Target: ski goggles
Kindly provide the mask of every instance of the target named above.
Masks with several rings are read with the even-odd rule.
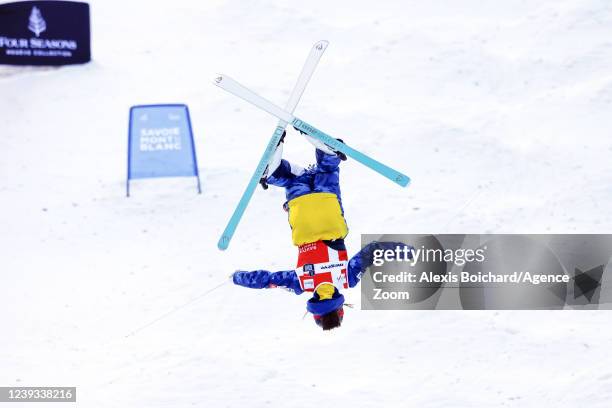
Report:
[[[322,315],[313,315],[315,322],[318,326],[321,326],[322,324]],[[341,322],[342,322],[344,314],[344,310],[342,306],[341,308],[337,309],[336,311],[338,314],[340,321]]]

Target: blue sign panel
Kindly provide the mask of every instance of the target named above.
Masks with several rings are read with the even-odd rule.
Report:
[[[172,105],[147,105],[135,106],[130,109],[128,152],[128,164],[127,193],[129,197],[129,183],[130,179],[165,177],[196,176],[198,183],[198,192],[201,192],[194,142],[188,107],[180,104]]]

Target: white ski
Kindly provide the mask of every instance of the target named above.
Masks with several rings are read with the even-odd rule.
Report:
[[[407,186],[410,182],[410,178],[404,174],[388,166],[341,142],[310,124],[296,117],[291,113],[284,110],[273,103],[257,94],[226,75],[218,74],[214,80],[215,84],[225,90],[288,123],[309,135],[319,140],[336,151],[340,151],[359,162],[375,171],[399,185],[403,187]]]

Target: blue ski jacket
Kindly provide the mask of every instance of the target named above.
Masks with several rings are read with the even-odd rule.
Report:
[[[238,271],[233,274],[232,278],[234,284],[254,289],[260,289],[276,287],[284,287],[298,295],[303,293],[298,277],[295,270],[285,270],[276,272],[272,272],[265,270],[256,270],[254,271]],[[374,251],[379,250],[395,250],[396,247],[403,247],[408,245],[397,242],[380,242],[374,241],[367,245],[349,260],[347,271],[349,287],[355,287],[359,282],[365,270],[373,264],[374,258]],[[412,247],[408,246],[410,251]]]
[[[335,154],[328,154],[316,148],[316,163],[305,170],[282,159],[278,166],[267,179],[268,184],[285,188],[286,200],[283,206],[288,213],[288,220],[291,227],[292,239],[293,244],[297,246],[321,240],[336,240],[345,238],[348,233],[348,228],[343,211],[339,181],[339,165],[341,158]]]
[[[328,192],[336,195],[342,207],[339,183],[339,165],[341,160],[339,156],[327,154],[316,148],[316,165],[311,166],[303,171],[295,171],[289,162],[283,159],[278,167],[268,178],[267,182],[272,185],[286,188],[286,200],[288,201],[306,194],[321,192]]]

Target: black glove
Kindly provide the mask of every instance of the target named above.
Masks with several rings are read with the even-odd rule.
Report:
[[[307,133],[303,131],[294,126],[293,127],[294,129],[299,132],[303,135],[304,135]]]
[[[284,141],[286,134],[286,130],[284,130],[282,135],[277,145],[277,147],[282,143],[284,143]]]
[[[343,161],[346,161],[347,159],[347,157],[343,152],[334,150],[335,154]],[[343,140],[339,138],[337,138],[338,141],[344,144]]]

